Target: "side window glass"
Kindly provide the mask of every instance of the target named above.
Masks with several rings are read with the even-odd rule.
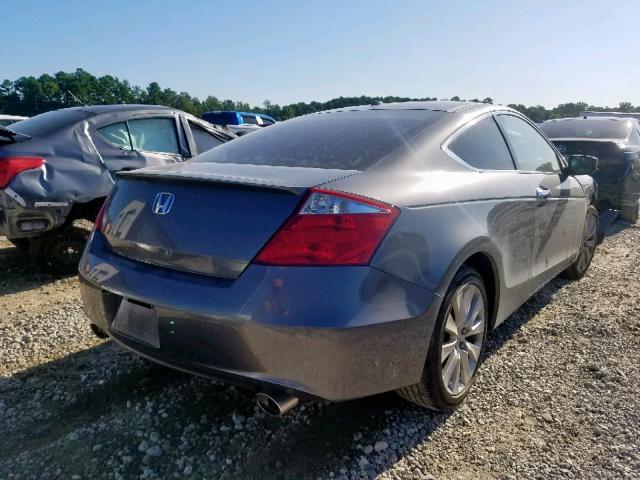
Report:
[[[448,146],[449,150],[465,162],[473,167],[484,170],[514,170],[514,164],[504,139],[495,122],[491,116],[480,121],[466,130],[456,137]]]
[[[162,117],[164,118],[149,118],[129,120],[128,123],[132,146],[136,150],[174,154],[180,154],[177,138],[174,118]]]
[[[519,169],[525,171],[533,171],[555,173],[560,172],[560,165],[557,157],[554,151],[541,134],[525,121],[515,116],[509,115],[498,115],[497,120],[505,134],[515,156],[517,164]]]
[[[197,153],[199,154],[211,149],[223,143],[207,131],[202,127],[190,121],[189,120],[189,125],[191,129],[197,148]]]
[[[242,115],[242,117],[243,123],[248,124],[252,124],[257,125],[258,123],[258,121],[256,117],[247,115]]]
[[[633,145],[640,145],[640,132],[635,128],[631,128],[631,133],[629,139],[629,143]]]
[[[111,144],[117,148],[128,150],[132,150],[131,140],[127,126],[128,125],[124,122],[117,123],[102,127],[97,130],[100,135]]]

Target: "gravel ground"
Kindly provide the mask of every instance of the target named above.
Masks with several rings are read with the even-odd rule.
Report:
[[[385,479],[640,478],[640,368],[640,228],[618,223],[611,226],[587,276],[579,282],[552,281],[491,335],[487,356],[468,401],[454,414],[446,415],[418,409],[389,394],[338,404],[305,404],[281,419],[269,418],[256,410],[251,391],[171,371],[144,361],[113,344],[93,337],[80,307],[76,278],[59,280],[34,273],[26,260],[2,238],[0,243],[0,478],[120,479],[125,478],[254,478],[269,479],[380,478]]]

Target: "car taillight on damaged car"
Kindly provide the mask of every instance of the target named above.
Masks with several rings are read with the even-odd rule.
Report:
[[[16,175],[26,170],[39,168],[43,166],[45,162],[44,158],[31,156],[27,157],[15,156],[10,156],[8,157],[0,157],[0,188],[6,187]]]
[[[93,231],[103,231],[103,224],[104,218],[108,204],[110,199],[110,194],[104,201],[101,207],[94,223],[94,226]]]
[[[311,189],[301,207],[275,234],[254,259],[255,263],[270,265],[324,266],[347,265],[367,265],[370,261],[390,228],[399,214],[399,210],[394,206],[367,198],[341,192],[319,189]]]

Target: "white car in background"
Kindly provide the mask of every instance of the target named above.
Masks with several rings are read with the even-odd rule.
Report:
[[[0,127],[8,126],[9,125],[28,118],[30,117],[20,116],[6,115],[0,114]]]

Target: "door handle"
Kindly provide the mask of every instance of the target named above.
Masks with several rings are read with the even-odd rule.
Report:
[[[551,191],[548,189],[544,187],[537,187],[536,190],[536,198],[539,200],[547,200],[550,195],[551,195]]]

